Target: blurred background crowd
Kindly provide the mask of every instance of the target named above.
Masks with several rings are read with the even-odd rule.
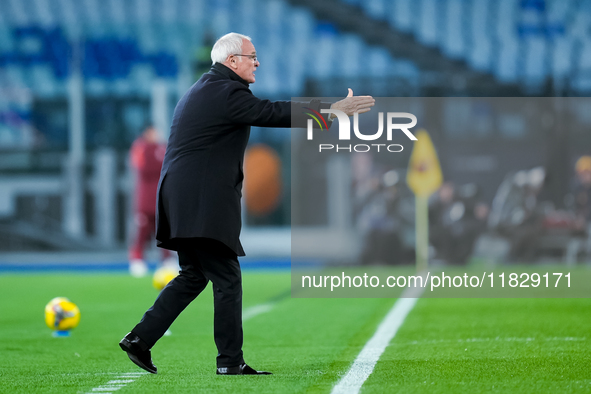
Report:
[[[463,264],[477,257],[516,262],[555,258],[573,263],[589,259],[589,225],[591,218],[591,100],[586,98],[591,91],[591,0],[0,0],[0,237],[0,252],[122,250],[131,260],[143,259],[142,247],[149,246],[150,216],[136,196],[143,174],[141,154],[157,155],[158,147],[166,142],[172,111],[178,99],[211,65],[209,54],[215,40],[231,30],[251,36],[261,63],[252,91],[260,98],[343,97],[350,86],[356,94],[380,97],[515,97],[502,111],[475,100],[441,100],[421,111],[438,113],[437,121],[422,124],[432,135],[446,182],[430,201],[432,258],[448,264]],[[291,223],[319,235],[349,227],[362,240],[343,250],[348,258],[364,264],[412,262],[414,255],[414,200],[405,183],[407,151],[391,161],[369,154],[311,156],[301,137],[286,130],[253,128],[245,165],[244,245],[251,255],[289,256]],[[570,99],[545,103],[553,108],[551,114],[527,110],[532,97]],[[149,128],[155,130],[154,146],[136,140]],[[330,202],[340,201],[333,213]],[[304,184],[310,193],[301,193]]]
[[[571,186],[564,196],[563,203],[559,209],[548,197],[545,169],[541,166],[526,170],[513,171],[507,174],[496,191],[491,201],[485,197],[477,183],[456,184],[452,181],[446,181],[431,198],[429,205],[430,239],[430,256],[433,264],[464,265],[475,260],[515,263],[531,263],[547,261],[562,261],[569,265],[587,261],[591,258],[589,236],[591,220],[591,156],[583,156],[577,161]],[[357,220],[364,237],[360,260],[362,264],[406,264],[414,262],[414,231],[415,213],[413,208],[414,196],[407,187],[399,182],[400,177],[395,169],[371,178],[369,186],[362,181],[357,190],[359,207]]]

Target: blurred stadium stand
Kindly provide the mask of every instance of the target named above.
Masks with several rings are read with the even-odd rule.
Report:
[[[591,0],[62,0],[0,0],[0,236],[14,240],[4,244],[9,248],[62,248],[67,245],[84,249],[97,245],[121,248],[128,238],[131,177],[126,161],[127,149],[146,121],[155,121],[165,133],[175,102],[208,66],[205,55],[214,39],[232,30],[252,36],[262,64],[252,91],[260,97],[275,99],[303,96],[343,96],[349,86],[358,94],[387,96],[583,96],[591,92]],[[89,153],[83,157],[79,178],[69,177],[68,150],[71,146],[73,91],[78,73],[83,80],[83,149]],[[80,238],[62,234],[65,217],[71,206],[66,196],[73,179],[82,179],[84,207]],[[291,154],[288,132],[253,128],[250,141],[265,143],[277,149],[282,159],[284,174],[289,174]],[[284,198],[277,211],[265,218],[245,217],[247,226],[288,225],[291,211],[289,182],[284,182]],[[564,148],[550,158],[559,164],[556,174],[568,174],[571,158]],[[113,177],[113,187],[102,188],[101,177]],[[105,159],[113,169],[112,175],[100,171]],[[551,135],[548,142],[561,144],[564,138]],[[475,136],[474,141],[489,145],[488,140]],[[477,145],[463,153],[474,156]],[[106,226],[100,223],[106,214],[110,218]],[[576,145],[578,136],[568,142]]]
[[[2,127],[0,146],[31,147],[37,137],[44,137],[46,144],[64,145],[67,132],[63,123],[42,109],[51,102],[65,104],[68,77],[74,64],[71,55],[79,45],[83,54],[81,64],[87,99],[100,98],[99,111],[115,111],[120,124],[111,126],[127,128],[140,127],[144,114],[127,101],[134,98],[144,108],[150,98],[152,82],[160,78],[173,93],[172,102],[198,77],[192,73],[198,49],[205,44],[205,36],[217,37],[230,30],[243,31],[251,35],[259,50],[262,68],[253,92],[262,96],[273,98],[296,96],[341,96],[345,82],[375,96],[437,96],[456,95],[513,96],[517,95],[554,96],[585,94],[591,89],[590,2],[570,0],[332,0],[318,1],[304,0],[173,1],[142,0],[127,1],[71,0],[5,0],[0,3],[0,85],[4,91],[25,91],[30,97],[27,104],[4,100],[1,120],[16,127]],[[26,136],[15,123],[30,121],[43,124],[42,136]],[[114,134],[115,142],[98,139],[97,143],[127,145],[134,138],[129,131]],[[122,110],[104,108],[106,102],[115,103],[119,97],[126,100]],[[91,134],[102,132],[89,125]]]
[[[487,76],[492,76],[498,85],[496,89],[518,95],[555,96],[585,94],[589,92],[589,36],[591,3],[587,1],[567,0],[402,0],[341,0],[356,9],[357,13],[340,8],[343,15],[339,18],[346,25],[373,40],[388,37],[384,43],[395,56],[410,58],[422,71],[431,70],[443,74],[434,85],[444,89],[445,96],[451,94],[456,90],[473,94],[480,91],[492,97],[495,90]],[[334,14],[336,1],[314,2],[310,0],[300,0],[324,15]],[[452,86],[440,82],[450,75]],[[369,18],[374,23],[365,22],[363,16]]]

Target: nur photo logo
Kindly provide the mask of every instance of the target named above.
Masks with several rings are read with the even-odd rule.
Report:
[[[350,141],[352,138],[350,118],[343,111],[332,109],[321,109],[320,113],[308,107],[304,108],[312,112],[304,112],[312,118],[307,120],[307,140],[314,140],[314,121],[322,131],[329,128],[327,123],[322,114],[333,114],[338,120],[339,126],[338,141]],[[386,119],[386,141],[392,141],[394,130],[400,130],[412,141],[416,141],[417,139],[410,129],[417,125],[417,119],[415,115],[405,112],[387,112],[385,117]],[[394,153],[403,152],[403,146],[399,144],[376,143],[368,144],[367,143],[342,145],[336,144],[324,144],[319,144],[319,152],[328,151],[345,152],[368,152],[374,150],[378,152],[382,150]],[[356,139],[363,141],[375,141],[381,138],[384,133],[384,112],[378,112],[378,130],[372,134],[365,134],[360,131],[359,126],[359,114],[356,112],[353,117],[353,134]],[[395,123],[395,119],[407,119],[411,121],[407,123]]]

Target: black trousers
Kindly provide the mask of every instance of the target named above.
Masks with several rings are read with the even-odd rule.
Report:
[[[244,363],[242,348],[243,342],[242,317],[242,293],[241,270],[236,254],[220,242],[204,239],[200,239],[186,244],[179,248],[178,253],[181,270],[179,275],[175,278],[161,291],[154,304],[144,315],[140,322],[132,330],[150,349],[159,340],[181,312],[203,291],[210,280],[213,284],[214,302],[214,338],[218,350],[217,361],[217,367],[232,367]]]

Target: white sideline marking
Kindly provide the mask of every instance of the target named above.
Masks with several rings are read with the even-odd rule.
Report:
[[[244,311],[242,320],[245,321],[250,319],[261,314],[266,313],[273,309],[274,305],[275,304],[261,304],[249,308]]]
[[[414,306],[424,290],[421,286],[414,288],[407,288],[385,317],[372,337],[365,345],[355,360],[347,373],[337,384],[333,389],[331,394],[344,394],[359,393],[360,389],[365,381],[371,374],[377,362]]]
[[[91,389],[88,393],[90,394],[100,392],[103,394],[108,394],[113,392],[119,390],[124,387],[129,383],[135,382],[134,381],[143,375],[148,374],[148,372],[131,372],[127,373],[118,373],[115,379],[109,381],[105,384]]]

